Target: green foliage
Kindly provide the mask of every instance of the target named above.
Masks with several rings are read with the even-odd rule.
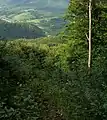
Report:
[[[88,31],[88,0],[87,1],[81,0],[80,1],[76,0],[71,0],[70,3],[67,16],[66,16],[69,23],[65,32],[65,35],[66,39],[69,39],[69,51],[70,55],[68,58],[69,68],[70,68],[73,75],[72,80],[73,84],[69,86],[71,86],[70,93],[71,103],[68,110],[69,111],[67,116],[69,116],[68,119],[81,120],[86,120],[84,119],[91,120],[104,120],[107,118],[106,107],[106,89],[107,91],[106,76],[105,78],[107,71],[105,67],[106,67],[106,57],[107,57],[105,53],[107,52],[106,49],[106,37],[105,35],[107,31],[103,27],[107,25],[106,18],[107,14],[106,10],[107,2],[101,1],[94,1],[96,2],[95,4],[93,0],[92,7],[92,66],[90,74],[89,71],[87,67],[88,51],[88,45],[87,36],[86,38]]]
[[[60,69],[56,69],[57,67],[58,66],[54,63],[60,63],[57,59],[61,50],[57,54],[56,59],[53,57],[55,57],[56,47],[51,50],[48,46],[45,48],[38,47],[38,46],[32,43],[30,44],[26,42],[28,41],[13,41],[7,42],[4,46],[4,42],[1,41],[1,50],[0,48],[1,53],[0,64],[1,62],[2,66],[0,66],[0,92],[1,90],[0,97],[0,119],[3,120],[9,119],[10,120],[12,119],[17,120],[25,119],[30,120],[37,119],[63,119],[62,111],[60,107],[60,106],[57,105],[57,99],[56,99],[59,93],[57,93],[58,88],[58,84],[60,84],[60,78],[63,71],[61,73]],[[58,71],[60,71],[60,75],[59,76]],[[54,88],[55,86],[56,90],[54,92]],[[63,87],[63,83],[61,83],[62,85]]]
[[[46,120],[50,119],[57,120],[57,119],[62,120],[79,120],[83,119],[92,120],[103,120],[107,117],[106,114],[106,102],[107,104],[106,98],[107,94],[106,93],[106,82],[105,78],[107,74],[106,67],[106,55],[105,57],[106,49],[104,47],[95,52],[96,54],[94,58],[92,71],[91,76],[88,75],[87,66],[86,68],[87,62],[87,51],[85,50],[87,45],[83,44],[83,41],[74,41],[67,43],[61,43],[54,39],[50,41],[51,38],[43,38],[45,39],[40,39],[36,41],[34,40],[29,41],[25,40],[13,41],[9,41],[5,44],[1,40],[0,57],[1,55],[0,62],[3,66],[0,66],[0,92],[1,90],[0,97],[0,111],[1,120],[12,119],[16,120],[20,120],[25,119],[30,120],[37,119]],[[58,44],[54,46],[48,46],[48,44],[56,43]]]

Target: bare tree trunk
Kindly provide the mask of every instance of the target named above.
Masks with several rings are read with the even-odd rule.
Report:
[[[91,53],[92,49],[91,51],[92,48],[91,41],[92,40],[91,31],[92,27],[91,29],[92,19],[92,0],[89,0],[89,50],[88,63],[88,67],[90,70],[91,66]]]

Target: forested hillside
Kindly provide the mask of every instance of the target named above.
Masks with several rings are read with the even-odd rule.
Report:
[[[3,20],[0,20],[0,37],[1,41],[2,39],[6,40],[10,39],[9,40],[20,38],[29,38],[27,39],[32,38],[45,37],[45,33],[39,28],[35,25],[34,24],[20,23],[15,23],[7,22]]]
[[[68,8],[64,18],[65,18],[66,22],[62,20],[61,16],[45,17],[41,18],[38,13],[39,18],[35,19],[34,14],[30,15],[27,10],[27,16],[24,12],[15,16],[10,16],[11,20],[10,22],[5,22],[1,20],[0,25],[0,33],[1,37],[0,43],[0,120],[106,120],[107,118],[107,63],[107,0],[70,0]],[[61,28],[59,35],[53,24],[56,24],[57,28]],[[10,39],[5,41],[2,37],[5,36]],[[23,1],[18,1],[22,4],[23,4]],[[21,17],[20,21],[16,20]],[[61,27],[59,23],[63,23]],[[43,2],[40,0],[38,0],[38,2]],[[38,28],[37,25],[43,29]],[[49,27],[53,32],[48,29]],[[26,17],[23,19],[23,15]],[[13,0],[10,1],[13,3]],[[26,4],[27,0],[25,0]],[[39,36],[39,38],[35,37]]]

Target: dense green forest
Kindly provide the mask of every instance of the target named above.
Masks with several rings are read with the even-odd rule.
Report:
[[[64,22],[62,31],[56,35],[46,36],[43,31],[34,24],[33,19],[24,23],[23,21],[17,22],[12,22],[7,24],[7,22],[1,21],[0,26],[0,31],[7,30],[7,32],[0,32],[1,37],[0,46],[0,120],[107,120],[107,55],[107,0],[70,0],[67,12],[65,13],[66,25]],[[57,20],[57,24],[63,20],[58,17],[52,19],[50,24],[44,20],[47,18],[42,18],[41,23],[45,26],[51,25]],[[90,68],[88,65],[88,58],[90,51],[91,55]],[[90,39],[91,41],[91,51],[90,50]],[[7,39],[3,39],[6,35]],[[50,32],[49,29],[44,29]],[[35,33],[32,33],[34,29]],[[39,33],[39,37],[37,37]]]

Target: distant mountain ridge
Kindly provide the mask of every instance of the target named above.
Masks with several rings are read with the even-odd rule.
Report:
[[[1,0],[0,3],[0,4],[11,5],[15,5],[19,4],[22,5],[22,4],[26,5],[24,4],[29,5],[27,4],[31,5],[35,5],[35,7],[42,7],[40,8],[49,7],[55,7],[53,8],[57,7],[62,8],[66,8],[68,4],[69,0]]]

